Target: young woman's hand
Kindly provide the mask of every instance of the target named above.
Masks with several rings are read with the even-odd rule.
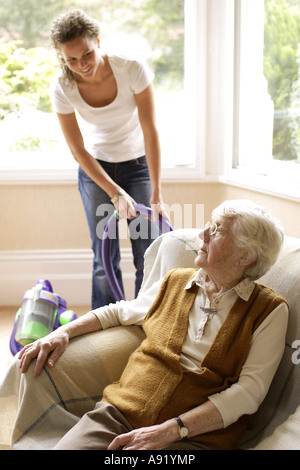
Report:
[[[137,203],[135,201],[129,194],[125,193],[121,195],[114,205],[121,218],[130,219],[136,217],[136,212],[134,206],[132,205]]]

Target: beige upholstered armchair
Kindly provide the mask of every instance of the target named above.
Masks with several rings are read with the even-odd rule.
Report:
[[[32,378],[33,363],[26,374],[20,375],[17,359],[14,359],[0,388],[0,444],[9,444],[16,449],[51,449],[56,443],[80,418],[86,412],[94,407],[95,403],[101,399],[102,391],[106,385],[119,378],[130,354],[140,343],[144,336],[142,330],[136,326],[118,327],[76,338],[70,344],[53,369],[45,368],[38,378]],[[296,347],[300,344],[300,239],[286,238],[283,250],[277,263],[264,277],[261,282],[271,287],[285,297],[290,307],[290,316],[284,355],[267,396],[253,420],[253,428],[247,432],[241,444],[241,448],[260,449],[300,449],[300,359],[297,355]],[[145,289],[174,267],[192,267],[199,244],[198,231],[184,229],[165,234],[155,241],[148,250],[145,257],[145,271],[142,289]]]

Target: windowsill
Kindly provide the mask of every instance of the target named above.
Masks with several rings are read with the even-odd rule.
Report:
[[[233,169],[225,175],[220,177],[219,181],[224,184],[229,184],[238,187],[278,197],[292,201],[300,202],[300,194],[299,177],[300,169],[299,167],[292,178],[290,174],[285,176],[285,170],[279,173],[277,172],[271,175],[269,174],[259,174],[248,170],[250,169]]]
[[[212,183],[217,182],[234,186],[275,196],[293,201],[300,202],[300,194],[299,179],[295,176],[294,181],[287,177],[276,175],[270,176],[251,173],[245,170],[235,169],[220,177],[210,176],[204,176],[199,172],[187,167],[179,167],[175,168],[162,168],[162,182],[182,184],[194,182],[201,183]],[[42,184],[57,185],[77,184],[77,168],[70,169],[58,169],[0,170],[0,185],[38,185]]]
[[[293,179],[290,175],[286,175],[281,167],[279,172],[269,175],[249,171],[249,169],[233,169],[223,176],[217,176],[205,175],[197,168],[192,168],[187,166],[167,167],[162,168],[162,182],[182,184],[195,182],[198,183],[215,183],[217,182],[230,185],[275,196],[293,201],[300,202],[300,167],[293,174]],[[52,169],[5,169],[0,170],[0,185],[41,185],[45,184],[54,185],[68,185],[77,184],[77,167],[72,168]]]
[[[75,168],[66,168],[58,169],[48,168],[32,169],[0,169],[0,185],[28,185],[51,184],[55,185],[64,184],[77,184],[77,167]],[[194,167],[182,166],[175,167],[162,167],[162,182],[177,183],[207,181],[211,178],[205,178],[200,170]],[[218,180],[213,177],[214,182]]]
[[[0,170],[0,185],[19,185],[50,184],[75,184],[77,181],[77,171],[76,167],[71,169],[24,169],[20,170],[12,169],[4,169]]]

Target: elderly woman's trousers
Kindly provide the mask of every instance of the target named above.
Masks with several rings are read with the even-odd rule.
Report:
[[[59,441],[53,450],[107,450],[108,446],[116,436],[132,431],[134,429],[127,420],[117,408],[110,404],[105,402],[99,402],[93,411],[86,413],[74,427]],[[186,439],[169,445],[163,450],[209,450],[199,443]]]

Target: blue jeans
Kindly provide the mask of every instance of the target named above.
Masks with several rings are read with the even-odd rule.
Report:
[[[105,224],[114,212],[114,206],[111,204],[109,196],[79,167],[78,174],[78,185],[86,215],[92,242],[92,249],[94,254],[92,280],[92,310],[115,301],[106,277],[102,261],[101,248],[102,250],[102,234]],[[139,204],[150,206],[151,187],[148,169],[145,156],[140,158],[120,163],[110,163],[99,160],[99,163],[112,179],[118,184]],[[149,226],[150,222],[141,216],[139,216],[141,226],[147,224],[148,236],[144,237],[130,236],[131,244],[136,271],[135,282],[135,295],[137,295],[141,285],[143,276],[144,260],[144,253],[153,240],[160,232],[151,230]],[[119,238],[117,233],[116,238],[111,241],[111,257],[114,271],[116,276],[123,291],[122,275],[119,264],[120,258]],[[135,229],[137,223],[137,219],[133,219]],[[131,221],[128,221],[129,233]]]

